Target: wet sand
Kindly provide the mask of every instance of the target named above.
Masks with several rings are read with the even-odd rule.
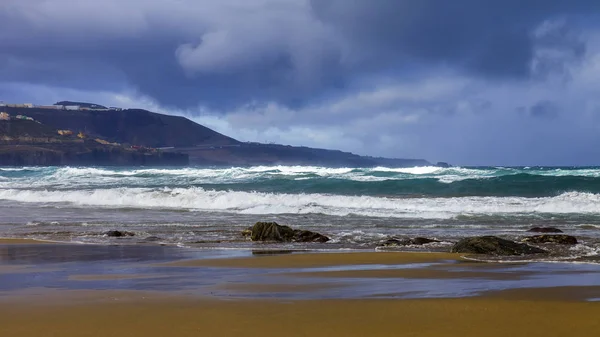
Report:
[[[0,274],[7,274],[11,273],[22,272],[26,271],[31,270],[31,267],[27,266],[20,266],[4,265],[0,265]]]
[[[138,336],[142,337],[185,336],[347,336],[419,336],[424,337],[451,336],[541,336],[592,336],[600,330],[600,303],[551,300],[540,301],[524,299],[488,297],[456,299],[392,300],[315,300],[291,301],[189,299],[146,294],[105,292],[81,293],[63,291],[62,301],[47,302],[42,304],[20,303],[0,307],[0,335],[10,337],[60,336],[64,337],[87,336]],[[85,296],[86,302],[69,301],[68,297]]]
[[[31,239],[26,239],[6,238],[0,238],[0,245],[13,245],[34,244],[59,244],[54,242],[48,241],[37,240]]]
[[[442,270],[430,268],[425,269],[421,268],[412,268],[410,269],[378,270],[354,270],[332,271],[297,273],[291,273],[286,275],[292,277],[306,277],[329,278],[401,278],[424,279],[476,279],[478,278],[496,280],[517,280],[527,276],[534,275],[534,273],[525,271],[517,272],[470,271],[454,270]]]
[[[485,297],[512,300],[524,300],[522,299],[540,301],[568,301],[575,302],[588,301],[591,299],[600,306],[600,281],[598,286],[587,286],[571,287],[567,286],[559,287],[536,288],[511,289],[500,291],[492,291],[485,293]]]
[[[447,253],[401,252],[353,252],[351,253],[306,253],[271,255],[258,255],[250,257],[221,259],[206,259],[182,261],[164,264],[164,266],[183,267],[217,267],[240,268],[306,268],[340,266],[357,265],[388,265],[418,263],[424,263],[446,261],[457,261],[461,259],[461,254]]]
[[[130,274],[94,274],[92,275],[73,275],[68,277],[69,280],[80,281],[93,281],[114,280],[130,280],[141,279],[156,278],[165,277],[164,275]]]
[[[327,290],[331,290],[342,287],[339,283],[333,282],[328,283],[320,283],[298,284],[270,283],[255,283],[233,284],[228,284],[217,287],[220,289],[233,292],[252,293],[259,295],[263,293],[268,294],[276,294],[296,292],[310,292]]]
[[[29,273],[52,272],[57,270],[55,269],[42,267],[31,265],[0,265],[0,275],[5,274],[11,274],[15,273],[24,274]]]
[[[24,244],[7,247],[5,265],[0,258],[0,288],[6,287],[0,294],[0,336],[15,337],[59,336],[135,336],[145,337],[182,336],[397,336],[442,337],[499,336],[593,336],[600,328],[600,302],[588,300],[600,298],[600,286],[567,286],[502,290],[502,284],[521,284],[532,276],[562,281],[557,273],[569,273],[563,280],[586,276],[591,284],[595,284],[600,267],[545,265],[478,263],[462,260],[460,254],[386,252],[261,255],[242,257],[214,258],[215,253],[161,247],[32,245]],[[438,292],[437,298],[402,299],[402,295],[423,289]],[[463,296],[458,286],[480,289],[475,297],[447,298]],[[20,268],[39,268],[39,275],[20,274]],[[449,295],[440,295],[438,286],[450,289]],[[43,273],[45,268],[55,268],[59,272]],[[228,252],[222,256],[237,256]],[[489,284],[482,288],[484,279]]]

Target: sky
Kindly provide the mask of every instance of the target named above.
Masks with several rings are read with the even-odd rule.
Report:
[[[600,165],[600,1],[590,0],[204,0],[0,0],[0,101],[50,104],[62,100],[84,101],[126,108],[143,108],[158,112],[183,116],[242,141],[270,142],[343,150],[365,155],[445,161],[459,165]]]

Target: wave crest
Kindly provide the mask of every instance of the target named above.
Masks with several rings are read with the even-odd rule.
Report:
[[[466,197],[444,198],[397,198],[362,196],[345,196],[321,194],[293,194],[206,190],[202,188],[192,187],[171,189],[123,188],[108,189],[55,191],[43,190],[0,190],[0,199],[27,203],[66,204],[77,206],[92,206],[114,208],[151,208],[225,212],[243,214],[300,214],[315,213],[344,216],[350,214],[363,216],[407,218],[444,219],[467,215],[514,215],[548,213],[553,214],[583,213],[588,214],[600,214],[600,194],[573,192],[565,193],[555,197],[530,198],[514,197]]]

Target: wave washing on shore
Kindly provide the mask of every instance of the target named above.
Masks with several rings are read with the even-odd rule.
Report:
[[[505,168],[501,167],[463,168],[416,167],[412,168],[343,168],[266,166],[243,168],[192,168],[164,169],[45,167],[0,168],[0,236],[15,235],[48,239],[65,239],[88,242],[107,241],[99,233],[106,229],[134,230],[147,236],[158,236],[162,242],[182,244],[197,242],[227,243],[232,247],[245,245],[235,243],[238,231],[256,221],[266,219],[327,233],[344,249],[368,246],[391,235],[404,236],[429,235],[448,242],[465,235],[492,234],[518,237],[528,227],[538,225],[553,225],[583,237],[584,245],[572,249],[594,254],[600,239],[600,168]]]

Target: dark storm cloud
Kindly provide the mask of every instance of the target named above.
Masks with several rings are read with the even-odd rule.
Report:
[[[557,46],[574,61],[584,54],[585,46],[565,23],[563,28],[535,35],[535,29],[546,20],[598,13],[600,2],[579,0],[486,1],[474,0],[453,1],[439,0],[344,0],[220,1],[187,1],[153,0],[141,2],[127,1],[28,1],[6,0],[0,6],[3,30],[0,34],[0,76],[5,80],[78,88],[103,89],[127,85],[167,106],[188,107],[202,105],[221,110],[256,101],[273,101],[293,107],[306,106],[311,100],[342,92],[364,77],[383,76],[399,71],[399,79],[423,67],[443,67],[471,72],[480,76],[494,78],[524,78],[530,75],[537,47]],[[543,73],[563,67],[564,59],[547,58],[538,62],[537,71]]]
[[[74,3],[70,0],[28,1],[8,0],[0,5],[0,21],[4,22],[0,35],[0,77],[5,81],[40,83],[55,86],[105,90],[111,86],[121,86],[125,83],[166,106],[189,107],[200,105],[223,110],[252,101],[279,101],[294,107],[320,91],[337,86],[341,83],[340,54],[331,38],[311,14],[304,0],[256,1],[241,2],[236,0],[212,1],[206,0],[194,1],[152,0],[141,2],[109,0],[100,2],[84,0]]]
[[[524,77],[530,75],[530,65],[537,43],[552,44],[561,44],[563,48],[572,49],[573,54],[580,57],[584,51],[584,46],[569,36],[571,44],[565,43],[568,27],[564,26],[561,31],[555,31],[535,36],[534,29],[546,20],[577,16],[597,15],[600,8],[600,2],[592,0],[533,0],[529,1],[515,0],[492,1],[470,0],[453,1],[437,0],[404,1],[392,0],[365,1],[329,0],[312,0],[313,10],[322,21],[334,26],[341,35],[352,41],[352,45],[367,54],[369,62],[384,61],[392,65],[409,64],[414,61],[460,67],[484,76],[503,77]]]
[[[534,39],[535,56],[531,66],[532,77],[539,79],[546,79],[551,76],[559,76],[566,80],[570,79],[569,66],[580,61],[585,56],[586,48],[585,42],[574,28],[562,20],[548,21],[538,27],[533,33]]]
[[[588,0],[504,0],[194,0],[0,0],[0,100],[39,103],[50,103],[65,99],[92,101],[106,105],[144,108],[159,112],[183,115],[244,141],[258,141],[341,149],[362,154],[395,157],[421,157],[460,164],[489,165],[598,164],[600,135],[598,124],[600,72],[600,2]]]

